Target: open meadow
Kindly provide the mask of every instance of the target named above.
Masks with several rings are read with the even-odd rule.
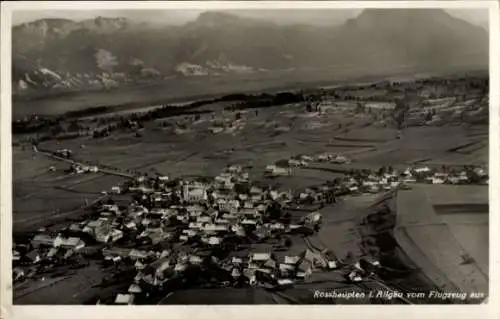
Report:
[[[377,168],[390,165],[396,168],[403,168],[414,163],[439,166],[446,165],[485,164],[488,160],[488,142],[487,127],[464,125],[445,125],[437,127],[410,127],[399,131],[395,128],[370,125],[372,120],[368,114],[354,114],[350,111],[342,112],[305,113],[300,103],[256,110],[228,111],[217,105],[208,106],[212,113],[203,114],[195,121],[185,116],[172,117],[159,121],[148,122],[139,134],[131,132],[116,132],[106,137],[95,139],[90,136],[67,140],[52,140],[40,143],[40,148],[54,151],[67,148],[73,151],[73,157],[80,162],[114,167],[126,173],[140,172],[152,175],[159,174],[173,177],[188,176],[214,176],[229,164],[238,164],[249,168],[250,175],[255,179],[261,178],[266,166],[304,154],[312,156],[327,152],[344,154],[352,160],[350,164],[313,163],[303,168],[294,168],[292,176],[278,177],[272,181],[287,189],[296,190],[322,183],[352,169]],[[96,198],[102,192],[121,182],[123,178],[96,173],[81,175],[71,175],[64,172],[70,164],[54,161],[26,146],[14,148],[14,223],[56,211],[68,211]],[[234,123],[215,132],[209,129],[220,122]],[[188,122],[186,129],[172,129],[179,123]],[[49,172],[49,166],[54,166],[55,171]]]
[[[119,186],[140,176],[166,176],[170,178],[215,177],[230,165],[240,165],[248,174],[251,182],[290,192],[296,196],[315,187],[336,181],[356,171],[378,172],[382,168],[394,168],[402,173],[407,167],[426,166],[440,170],[446,167],[461,170],[465,165],[488,166],[488,126],[483,122],[444,121],[438,125],[398,125],[392,114],[361,109],[363,104],[351,100],[332,106],[307,109],[304,101],[246,107],[244,100],[204,102],[182,114],[163,114],[145,117],[151,109],[130,109],[63,120],[55,124],[68,129],[72,124],[84,133],[67,139],[52,135],[31,145],[19,137],[13,147],[14,235],[24,235],[42,227],[66,225],[89,213],[86,208],[95,202],[109,197],[130,206],[130,194],[112,195],[112,187]],[[244,257],[251,253],[272,253],[279,257],[299,255],[307,249],[319,255],[326,253],[347,264],[368,256],[379,259],[391,269],[410,267],[424,269],[422,273],[412,273],[401,277],[391,274],[383,280],[404,290],[413,285],[427,289],[433,285],[460,289],[484,291],[487,286],[486,276],[488,272],[487,235],[488,219],[486,214],[459,213],[454,205],[471,205],[463,209],[477,209],[476,200],[482,203],[487,187],[472,190],[465,185],[456,185],[452,191],[425,191],[417,186],[414,194],[424,194],[427,200],[448,203],[434,213],[426,201],[403,192],[390,201],[391,211],[379,213],[388,197],[394,196],[393,191],[357,192],[340,196],[334,204],[293,204],[285,207],[294,223],[316,209],[323,218],[322,228],[307,236],[290,236],[290,246],[284,251],[274,251],[277,243],[253,243],[231,253],[233,257]],[[341,270],[329,270],[322,272],[313,272],[309,278],[287,291],[287,296],[271,293],[263,297],[254,292],[235,297],[235,303],[255,303],[309,303],[332,303],[332,300],[316,300],[313,295],[314,289],[330,289],[363,292],[387,289],[382,282],[370,280],[357,285],[348,284]],[[82,281],[89,277],[102,278],[91,273],[98,267],[87,266],[68,278],[38,283],[42,288],[25,294],[19,288],[18,303],[49,303],[60,288],[67,293],[60,303],[80,304],[96,293],[96,287],[82,288]],[[163,304],[194,303],[191,299],[178,294],[158,301]],[[469,254],[477,261],[474,265],[459,265],[461,256]],[[78,172],[74,165],[99,168],[94,172]],[[269,177],[269,167],[280,167],[284,173]],[[371,300],[336,300],[337,303],[371,303]],[[191,247],[182,243],[174,247],[191,251]],[[385,96],[375,93],[382,89],[370,89],[369,96]],[[469,203],[459,202],[463,194],[468,194]],[[68,150],[72,154],[66,158],[56,155]],[[210,300],[203,291],[195,291],[204,300]],[[346,160],[324,160],[332,155]],[[77,109],[82,105],[77,103],[69,107]],[[46,291],[44,298],[37,296]]]

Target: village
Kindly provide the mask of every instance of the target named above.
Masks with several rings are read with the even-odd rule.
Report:
[[[141,176],[103,192],[109,197],[93,206],[91,214],[83,221],[66,226],[56,231],[40,229],[28,243],[13,245],[14,283],[32,280],[45,280],[49,276],[63,275],[66,269],[83,267],[96,260],[103,268],[115,270],[120,281],[128,280],[129,286],[118,290],[114,295],[96,299],[96,303],[117,304],[154,304],[170,293],[191,287],[262,287],[275,291],[282,291],[307,282],[313,272],[341,272],[347,283],[360,282],[377,276],[377,272],[382,266],[379,261],[365,258],[350,263],[330,251],[319,251],[309,248],[298,254],[289,254],[294,237],[307,237],[321,230],[323,218],[318,210],[326,205],[333,205],[344,196],[355,196],[409,189],[413,183],[444,184],[488,184],[487,168],[468,166],[460,168],[417,166],[398,171],[391,167],[383,167],[376,171],[365,169],[346,172],[344,176],[317,186],[294,192],[266,185],[265,180],[293,174],[295,168],[306,168],[313,163],[349,163],[350,159],[342,154],[323,153],[315,155],[302,155],[288,160],[287,165],[270,164],[266,167],[263,181],[257,182],[240,165],[230,165],[215,178],[182,178],[170,179],[166,176],[147,177]],[[291,215],[290,210],[298,207],[309,207],[310,212],[299,216]],[[85,169],[73,165],[74,173],[82,173]],[[101,284],[112,285],[112,280]]]
[[[398,208],[374,207],[383,197],[412,193],[422,187],[434,188],[439,195],[447,187],[457,194],[468,191],[467,185],[488,185],[487,140],[488,101],[485,78],[463,78],[396,81],[268,94],[239,94],[191,102],[182,107],[161,103],[153,108],[140,108],[100,114],[87,109],[80,113],[14,122],[16,162],[13,264],[14,298],[21,303],[54,302],[93,304],[163,304],[188,302],[183,292],[212,293],[222,288],[221,301],[240,291],[264,291],[283,297],[290,303],[314,303],[312,291],[323,285],[341,294],[380,289],[391,293],[396,274],[404,273],[407,287],[424,281],[410,277],[412,264],[399,267],[388,255],[382,232],[393,232]],[[58,290],[69,292],[62,298]],[[410,303],[400,298],[396,302]]]

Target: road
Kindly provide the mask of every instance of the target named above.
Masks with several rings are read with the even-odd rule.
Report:
[[[123,172],[123,171],[117,168],[108,167],[103,167],[102,165],[96,164],[83,163],[73,159],[66,158],[56,155],[52,152],[47,150],[42,150],[34,146],[34,151],[37,153],[42,154],[51,158],[55,160],[65,162],[69,164],[83,166],[88,166],[90,165],[98,167],[100,173],[118,176],[132,179],[136,177],[132,174]]]
[[[40,290],[56,284],[60,282],[69,278],[71,276],[62,276],[64,277],[55,278],[51,278],[47,280],[39,281],[21,292],[17,294],[16,294],[14,298],[17,299],[25,296],[29,294],[34,293]]]
[[[69,217],[90,207],[91,207],[100,201],[106,199],[110,195],[102,195],[91,202],[83,206],[74,209],[70,211],[62,212],[55,212],[34,218],[32,217],[28,217],[20,219],[16,219],[14,222],[14,225],[23,225],[23,228],[31,225],[35,225],[41,223],[45,220],[54,219],[65,218]],[[89,164],[80,162],[75,160],[62,157],[56,155],[49,151],[45,150],[41,150],[35,146],[33,148],[35,152],[49,157],[55,160],[77,165],[84,166],[88,166]],[[105,167],[99,167],[99,165],[94,165],[98,167],[100,172],[106,174],[118,176],[128,178],[134,178],[134,175],[122,172],[118,169],[114,169]]]
[[[161,299],[157,304],[160,305],[165,304],[163,303],[175,293],[173,292],[169,292],[166,296]]]
[[[391,292],[398,292],[392,288],[388,286],[379,279],[372,278],[363,281],[361,284],[370,290],[384,291]],[[312,244],[308,237],[304,237],[304,240],[308,248],[313,252],[321,256],[321,258],[326,259],[324,256],[325,249],[322,250],[316,246]],[[400,300],[406,304],[414,304],[407,299],[403,297],[399,297],[398,294],[394,294],[396,299]]]

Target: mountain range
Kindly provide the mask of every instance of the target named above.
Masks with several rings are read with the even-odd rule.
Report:
[[[458,68],[488,68],[488,31],[455,17],[440,9],[366,9],[359,15],[338,26],[280,25],[268,20],[242,17],[227,13],[210,11],[201,13],[196,20],[180,25],[161,26],[144,23],[138,23],[126,18],[98,18],[81,21],[62,19],[45,19],[14,26],[12,30],[12,49],[13,87],[14,93],[30,92],[34,90],[48,91],[106,88],[137,83],[161,81],[166,78],[196,76],[215,76],[225,74],[244,74],[281,70],[320,69],[342,67],[355,68],[361,77],[365,70],[384,70],[404,66],[409,67],[417,71],[437,69],[451,71]]]

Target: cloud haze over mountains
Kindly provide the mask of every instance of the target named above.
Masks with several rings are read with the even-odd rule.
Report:
[[[95,17],[96,12],[74,11],[60,18],[45,18],[13,27],[12,41],[14,86],[18,92],[33,89],[73,89],[118,86],[139,81],[156,81],[174,76],[216,76],[224,74],[246,74],[281,70],[332,69],[338,70],[347,68],[355,75],[364,76],[368,72],[382,73],[404,67],[416,72],[426,70],[453,70],[467,68],[486,68],[488,64],[488,34],[485,29],[455,17],[447,11],[439,9],[366,9],[360,13],[353,10],[282,10],[206,11],[201,13],[194,10],[172,11],[116,11],[117,18]]]
[[[45,10],[43,11],[17,11],[13,16],[13,23],[18,24],[30,22],[40,19],[51,18],[62,18],[76,20],[76,21],[95,18],[99,16],[116,18],[117,17],[123,17],[140,22],[147,22],[157,24],[167,24],[176,25],[183,24],[196,19],[203,10],[100,10],[102,11],[87,10],[83,11],[75,10],[70,11],[66,10],[57,11],[53,10]],[[319,10],[315,9],[302,10],[286,9],[271,10],[267,9],[256,9],[254,10],[226,10],[226,12],[245,17],[259,18],[273,21],[280,24],[295,24],[293,23],[316,25],[336,25],[345,22],[347,19],[355,17],[361,13],[362,9],[323,9]],[[488,29],[488,9],[446,9],[448,13],[454,16]]]

